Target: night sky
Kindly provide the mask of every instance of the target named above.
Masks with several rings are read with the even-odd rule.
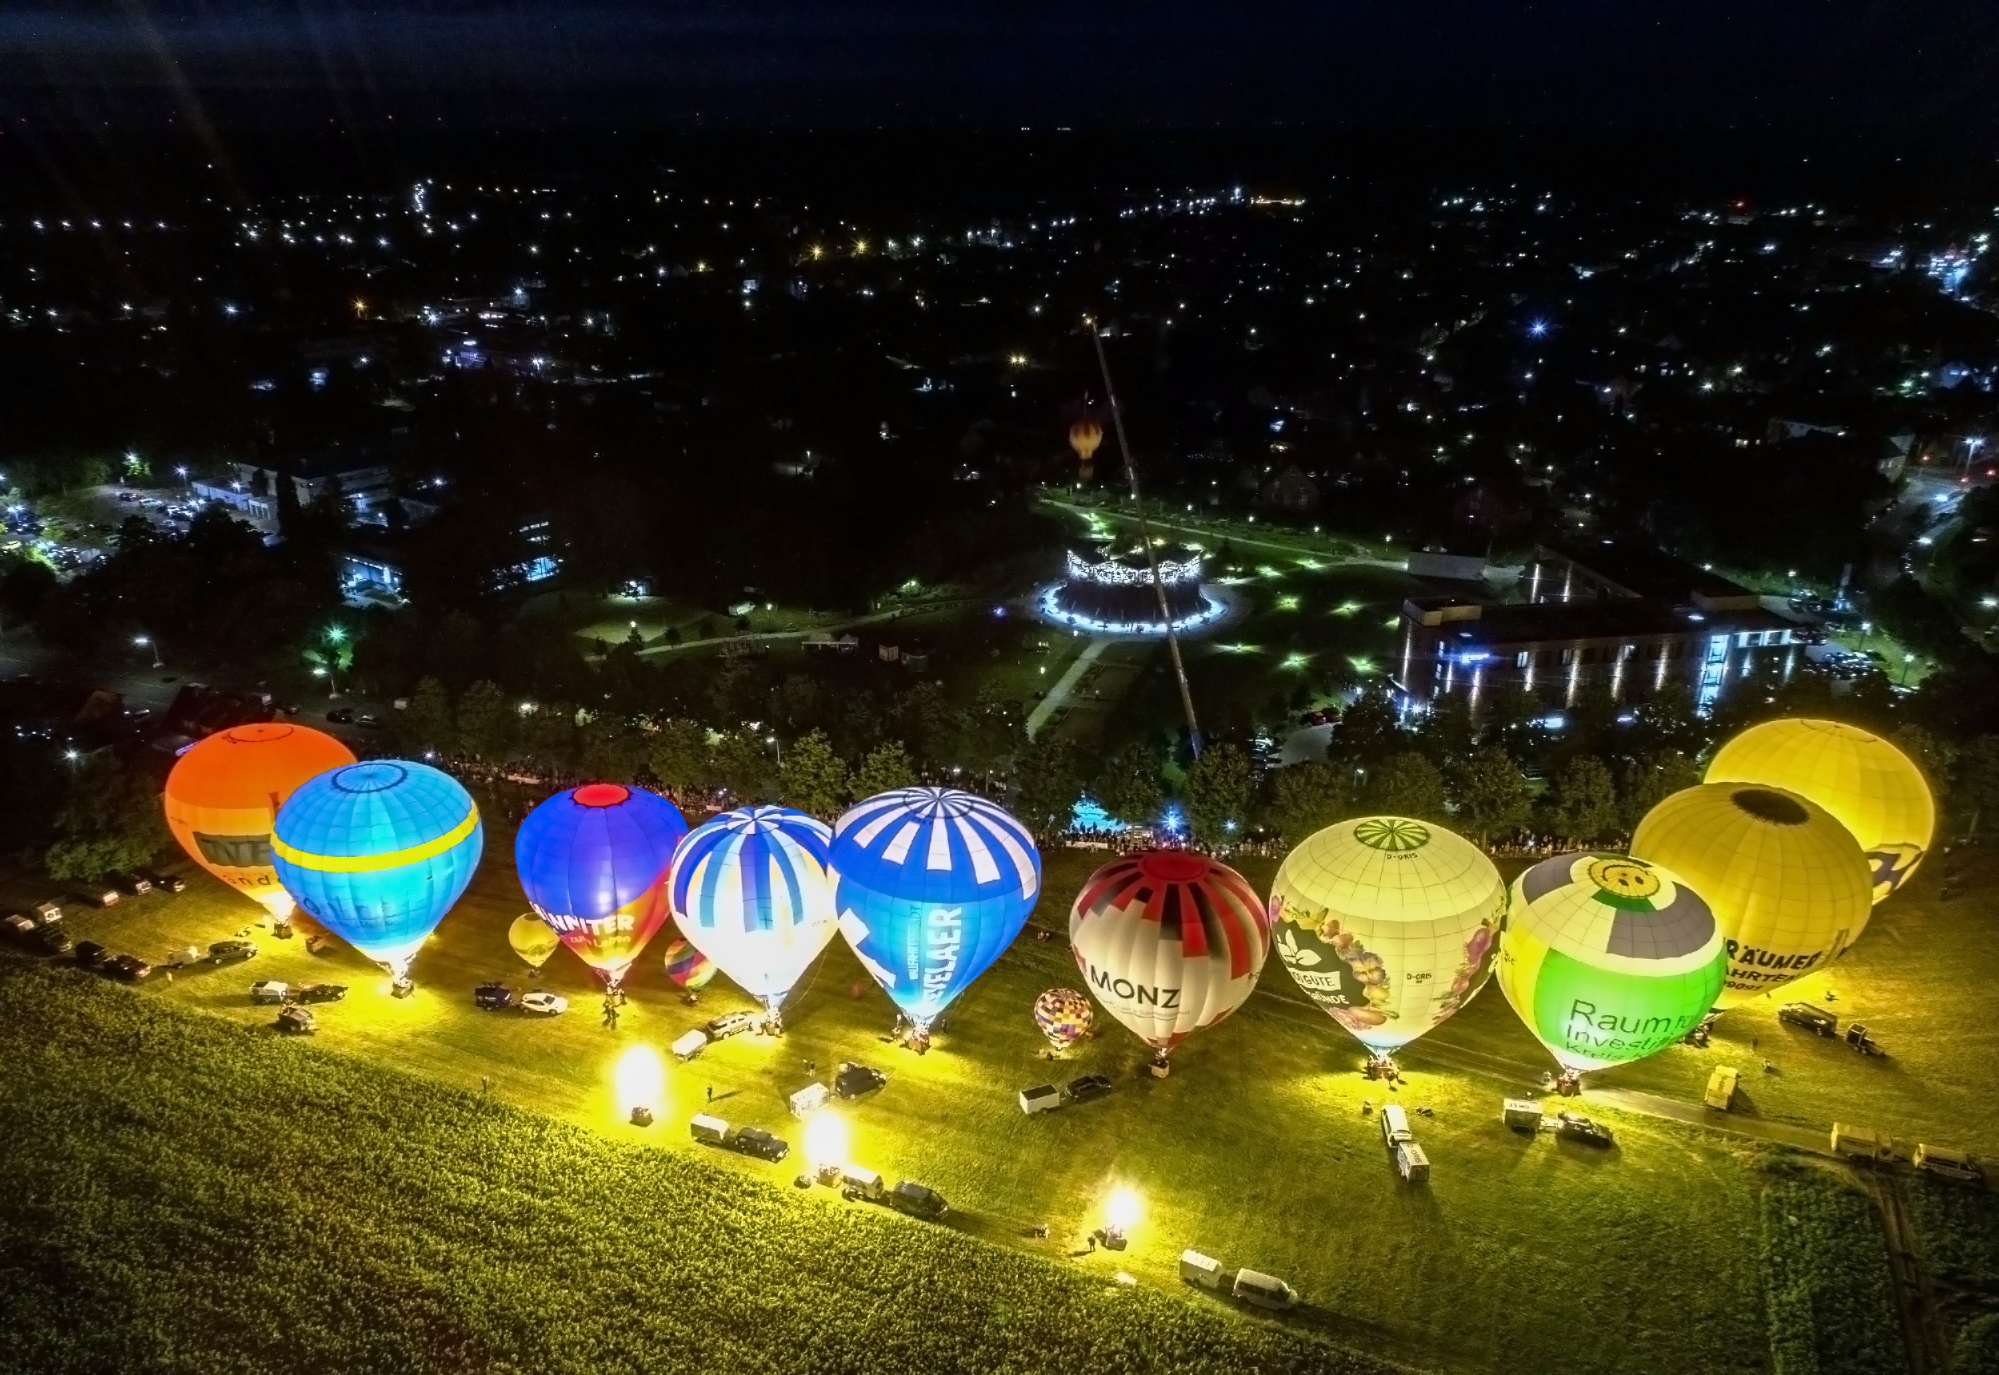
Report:
[[[1336,0],[1291,4],[1167,0],[1104,4],[1011,0],[835,0],[831,3],[443,2],[396,5],[180,0],[103,5],[24,0],[0,12],[0,102],[17,110],[46,99],[178,103],[214,99],[358,120],[436,117],[509,124],[564,117],[830,125],[944,121],[980,125],[1524,124],[1575,127],[1991,124],[1993,72],[1999,71],[1999,4],[1981,0]]]

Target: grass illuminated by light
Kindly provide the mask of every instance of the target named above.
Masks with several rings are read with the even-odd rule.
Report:
[[[1276,599],[1276,609],[1286,611],[1295,611],[1299,609],[1300,600],[1297,595],[1286,594]]]

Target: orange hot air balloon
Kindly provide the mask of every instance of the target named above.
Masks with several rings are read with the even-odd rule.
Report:
[[[198,865],[267,908],[274,919],[284,919],[293,911],[293,900],[280,884],[272,864],[271,836],[277,811],[293,791],[316,775],[357,762],[352,752],[336,738],[306,727],[276,722],[237,726],[205,738],[183,752],[168,776],[164,796],[166,819],[176,840]]]
[[[1103,438],[1103,428],[1093,419],[1085,417],[1075,421],[1069,428],[1068,440],[1082,464],[1089,465]]]

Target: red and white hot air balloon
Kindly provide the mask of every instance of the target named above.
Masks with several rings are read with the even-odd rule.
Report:
[[[1156,1050],[1159,1063],[1191,1032],[1216,1024],[1238,1008],[1252,992],[1270,948],[1269,918],[1264,904],[1241,874],[1215,860],[1182,851],[1159,850],[1134,853],[1109,862],[1092,875],[1070,909],[1071,948],[1091,994],[1120,1022]]]

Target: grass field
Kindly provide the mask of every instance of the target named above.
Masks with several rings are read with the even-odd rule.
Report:
[[[347,1002],[321,1009],[321,1047],[356,1052],[475,1095],[488,1075],[497,1100],[574,1124],[611,1143],[655,1142],[679,1157],[696,1152],[680,1125],[716,1091],[718,1113],[799,1139],[783,1097],[841,1059],[864,1059],[890,1072],[888,1090],[848,1110],[858,1162],[938,1186],[962,1214],[964,1231],[1098,1279],[1119,1268],[1202,1309],[1218,1306],[1178,1284],[1174,1261],[1184,1246],[1287,1277],[1307,1300],[1294,1325],[1376,1355],[1436,1370],[1484,1368],[1496,1353],[1575,1371],[1748,1371],[1766,1368],[1768,1341],[1760,1251],[1761,1148],[1740,1138],[1607,1110],[1620,1144],[1606,1153],[1504,1130],[1497,1104],[1510,1083],[1412,1059],[1403,1101],[1435,1110],[1418,1124],[1436,1170],[1427,1189],[1397,1182],[1361,1100],[1384,1095],[1352,1072],[1359,1054],[1320,1013],[1296,1000],[1280,968],[1241,1015],[1187,1043],[1165,1082],[1137,1076],[1145,1051],[1114,1023],[1058,1066],[1045,1063],[1026,1008],[1041,988],[1077,980],[1065,941],[1025,938],[961,999],[933,1054],[921,1059],[882,1044],[891,1009],[837,941],[795,997],[782,1041],[735,1038],[670,1071],[669,1108],[649,1131],[617,1122],[607,1082],[612,1061],[635,1040],[662,1047],[690,1024],[748,1001],[715,986],[697,1010],[680,1005],[651,961],[637,977],[619,1030],[601,1028],[588,975],[564,952],[542,982],[576,1001],[571,1014],[547,1023],[472,1008],[470,985],[498,974],[525,988],[524,969],[504,946],[504,925],[522,909],[506,835],[494,833],[478,881],[416,963],[417,996],[396,1002],[379,973],[343,949],[322,958],[260,935],[261,954],[250,964],[155,980],[140,994],[259,1028],[272,1014],[246,1002],[254,978],[335,979],[356,986]],[[185,893],[72,916],[76,931],[149,956],[233,932],[256,912],[200,879]],[[1544,1059],[1491,989],[1445,1030],[1529,1070]],[[1027,1083],[1101,1070],[1119,1082],[1111,1098],[1029,1120],[1012,1098]],[[1149,1209],[1126,1254],[1076,1255],[1116,1183],[1135,1186]],[[1093,857],[1052,853],[1039,922],[1057,928]],[[1677,1048],[1660,1056],[1657,1073],[1668,1089],[1689,1097],[1705,1074],[1698,1052]],[[732,1157],[703,1156],[708,1166],[777,1183],[789,1174]],[[1829,1064],[1825,1092],[1872,1068],[1847,1054]],[[1272,866],[1244,864],[1260,887]],[[1045,1242],[1022,1234],[1046,1221]]]

